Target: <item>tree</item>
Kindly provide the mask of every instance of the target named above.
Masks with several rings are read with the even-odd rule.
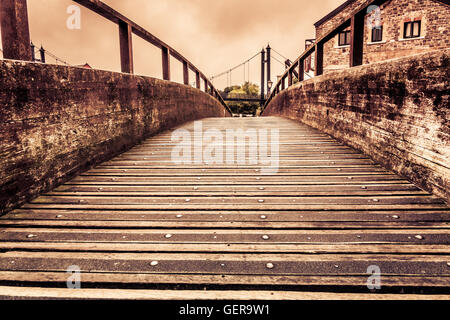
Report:
[[[222,97],[227,98],[249,98],[260,99],[260,89],[258,85],[249,82],[245,82],[242,86],[233,86],[225,88],[223,92],[221,92]],[[231,101],[226,103],[233,113],[237,114],[252,115],[256,115],[257,111],[260,106],[258,102],[237,102]]]

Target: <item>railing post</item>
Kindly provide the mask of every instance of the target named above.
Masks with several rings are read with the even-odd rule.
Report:
[[[123,21],[119,20],[118,24],[119,26],[120,49],[121,67],[121,71],[124,73],[128,73],[132,74],[134,70],[133,69],[133,61],[132,38],[132,30],[131,26],[127,23]]]
[[[349,63],[350,67],[359,66],[357,65],[362,65],[363,61],[363,53],[364,31],[364,14],[359,13],[351,17],[351,30],[350,53],[350,61]]]
[[[299,82],[304,81],[304,69],[305,71],[304,67],[305,61],[304,59],[300,59],[299,61],[299,65],[298,78]]]
[[[34,46],[33,42],[31,42],[31,61],[34,62],[36,61],[35,50],[35,44]]]
[[[166,47],[162,47],[162,65],[163,79],[166,80],[170,80],[170,53],[168,48]]]
[[[281,82],[281,90],[284,90],[285,88],[285,77],[282,77]]]
[[[288,87],[292,86],[293,82],[293,70],[291,69],[289,69],[288,74]]]
[[[28,18],[27,5],[26,0],[0,0],[0,11],[1,31],[3,51],[3,57],[6,59],[10,59],[28,61],[32,61],[32,56],[30,48],[30,39]]]
[[[208,93],[208,82],[206,78],[204,78],[204,81],[205,93]]]
[[[40,53],[40,57],[41,63],[46,63],[45,50],[41,45],[40,51],[39,49]]]
[[[323,74],[323,43],[319,42],[320,43],[316,43],[315,50],[315,56],[316,54],[315,61],[315,75],[318,76]]]
[[[183,61],[183,80],[185,85],[189,85],[189,70],[187,61]]]
[[[199,71],[196,71],[196,87],[197,89],[201,89],[200,73]]]

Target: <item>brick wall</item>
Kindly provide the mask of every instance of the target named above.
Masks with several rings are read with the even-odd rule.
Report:
[[[368,15],[366,15],[365,24],[364,55],[364,64],[373,63],[390,59],[408,56],[443,48],[450,48],[450,6],[435,0],[391,0],[384,3],[381,7],[381,19],[383,27],[383,39],[381,43],[371,43],[371,29],[367,27],[367,23]],[[324,72],[328,72],[334,70],[348,68],[349,64],[349,46],[339,47],[337,36],[324,44]],[[323,35],[351,17],[348,15],[357,8],[366,3],[366,0],[357,0],[340,13],[316,29],[317,36]],[[403,40],[403,25],[406,20],[422,19],[422,30],[420,38]]]
[[[301,121],[331,135],[345,143],[365,153],[381,164],[408,179],[424,189],[432,192],[450,202],[450,113],[449,105],[450,69],[450,49],[410,57],[335,71],[295,85],[277,95],[269,104],[262,115],[278,115]]]
[[[371,41],[371,31],[367,28],[365,36],[364,59],[364,63],[370,63],[417,54],[433,50],[448,48],[450,47],[450,6],[434,0],[392,0],[385,3],[381,8],[381,16],[383,27],[383,39],[382,43],[369,44]],[[405,21],[413,21],[420,18],[422,26],[421,38],[405,40],[403,38],[403,26]]]
[[[124,151],[148,136],[191,120],[207,117],[220,117],[228,115],[223,106],[209,95],[190,87],[179,84],[146,77],[88,69],[2,60],[0,64],[0,214],[43,192],[47,191],[84,170],[117,154]]]
[[[334,29],[349,18],[351,13],[355,10],[362,5],[368,1],[366,0],[357,0],[350,4],[338,14],[326,21],[318,27],[316,29],[316,39],[318,39],[330,31]]]

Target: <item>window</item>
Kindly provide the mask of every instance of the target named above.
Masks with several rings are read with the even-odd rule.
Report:
[[[421,21],[415,21],[411,22],[405,22],[404,25],[404,39],[421,37],[420,36],[421,32]]]
[[[350,30],[348,31],[344,31],[339,33],[338,38],[338,45],[341,46],[350,45],[350,40],[351,34],[350,36],[351,31]]]
[[[378,26],[380,27],[373,27],[372,29],[372,33],[371,42],[381,42],[383,37],[382,38],[383,32],[383,26]]]

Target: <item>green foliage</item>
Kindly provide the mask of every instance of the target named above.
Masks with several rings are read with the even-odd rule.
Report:
[[[251,98],[260,99],[260,89],[258,85],[249,82],[245,82],[242,86],[233,86],[225,88],[221,93],[223,97],[234,98]],[[259,114],[260,104],[256,102],[236,102],[228,101],[227,104],[231,110],[234,114],[255,115]]]

